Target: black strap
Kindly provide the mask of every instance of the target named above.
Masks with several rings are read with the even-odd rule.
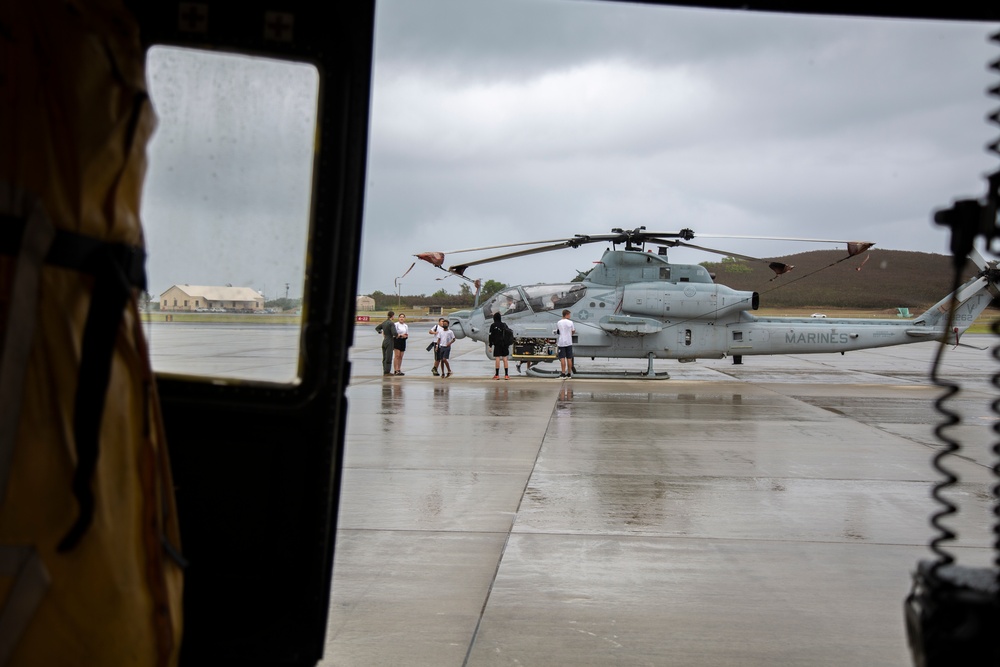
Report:
[[[82,340],[81,358],[74,407],[74,434],[78,460],[72,483],[73,492],[79,505],[79,517],[58,545],[58,551],[63,552],[73,549],[92,523],[95,503],[91,483],[98,459],[100,427],[105,405],[113,352],[119,326],[132,287],[146,289],[144,265],[145,254],[142,248],[116,243],[109,243],[64,230],[58,230],[45,260],[47,264],[76,270],[95,277],[90,306]],[[0,254],[17,256],[25,225],[23,220],[10,216],[0,216]]]
[[[101,421],[104,411],[115,341],[131,286],[122,267],[118,264],[111,248],[107,247],[90,256],[97,273],[82,342],[81,360],[74,412],[74,430],[78,460],[72,485],[80,510],[77,520],[57,547],[61,553],[71,550],[88,529],[93,517],[94,497],[91,482],[98,458]]]
[[[109,259],[120,266],[129,284],[144,291],[147,286],[145,271],[145,253],[143,248],[120,243],[111,243],[65,230],[56,230],[55,237],[45,260],[47,264],[80,271],[87,274],[96,276],[102,267]],[[7,215],[0,215],[0,254],[18,256],[25,225],[21,218]]]

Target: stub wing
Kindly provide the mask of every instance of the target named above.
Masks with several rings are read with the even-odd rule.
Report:
[[[663,330],[664,326],[663,322],[651,318],[620,315],[603,316],[598,322],[598,326],[604,331],[614,336],[632,337],[658,333]]]

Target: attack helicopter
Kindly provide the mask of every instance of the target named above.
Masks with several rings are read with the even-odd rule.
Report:
[[[599,262],[576,283],[523,285],[506,288],[469,310],[453,312],[447,317],[457,338],[469,338],[486,343],[487,356],[493,356],[487,340],[494,313],[499,313],[516,335],[510,359],[528,365],[527,374],[540,377],[556,377],[559,369],[547,370],[540,363],[556,360],[555,326],[565,309],[571,311],[576,331],[572,344],[575,358],[647,359],[647,368],[643,372],[574,370],[574,377],[640,377],[650,379],[668,379],[668,372],[654,371],[653,359],[674,359],[680,362],[730,357],[739,365],[744,356],[842,352],[941,339],[957,345],[959,337],[1000,292],[1000,272],[995,261],[988,262],[974,250],[972,257],[980,272],[956,290],[954,310],[950,294],[922,314],[912,319],[765,317],[752,314],[761,306],[759,292],[741,291],[719,284],[704,266],[669,263],[666,250],[680,246],[767,264],[777,277],[793,269],[791,265],[692,244],[695,234],[690,228],[674,232],[647,232],[643,226],[633,230],[613,229],[611,234],[578,235],[571,238],[417,254],[417,258],[469,281],[465,273],[472,266],[595,243],[611,243]],[[874,242],[731,236],[727,238],[807,241],[848,245],[844,260],[863,254]],[[446,256],[458,253],[516,247],[532,247],[444,267]],[[656,252],[646,250],[647,244],[659,247]]]

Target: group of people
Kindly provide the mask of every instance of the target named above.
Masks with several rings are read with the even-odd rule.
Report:
[[[499,371],[502,363],[504,373],[504,379],[509,380],[508,358],[510,354],[510,343],[514,335],[510,331],[508,325],[502,321],[501,313],[497,312],[493,316],[493,323],[490,328],[489,333],[488,344],[492,347],[495,364],[494,380],[499,380]],[[562,318],[557,322],[557,326],[554,332],[557,336],[557,358],[560,362],[561,371],[560,378],[571,378],[574,371],[573,358],[572,336],[576,333],[574,325],[570,317],[571,311],[567,309],[562,311]]]
[[[408,338],[408,326],[405,322],[405,314],[400,314],[398,321],[394,322],[395,312],[391,310],[387,314],[387,319],[375,327],[375,330],[383,336],[382,348],[383,358],[383,375],[405,375],[401,369],[402,359],[406,349],[406,342]]]
[[[408,337],[408,326],[405,320],[405,314],[399,314],[398,320],[394,322],[395,312],[390,310],[387,314],[387,319],[375,327],[375,330],[383,336],[382,349],[383,375],[405,375],[401,367]],[[452,374],[450,364],[450,349],[455,340],[455,334],[451,332],[446,319],[440,318],[437,324],[428,332],[435,337],[427,350],[434,349],[434,364],[432,372],[435,376],[448,377]],[[440,365],[441,371],[437,371]]]
[[[383,335],[383,375],[403,375],[401,366],[408,336],[408,326],[403,313],[399,315],[398,321],[394,322],[395,311],[388,311],[386,320],[375,327],[376,331]],[[427,332],[434,337],[427,350],[434,349],[434,362],[431,374],[444,378],[452,375],[450,360],[451,347],[456,338],[445,318],[439,318],[438,323]],[[495,364],[494,380],[498,380],[501,363],[503,367],[505,380],[509,380],[509,370],[510,342],[514,337],[508,325],[502,321],[501,315],[498,311],[494,316],[489,332],[488,344],[492,347]],[[560,378],[571,378],[574,371],[572,337],[576,332],[568,310],[564,310],[554,332],[557,337],[557,358],[560,362]]]

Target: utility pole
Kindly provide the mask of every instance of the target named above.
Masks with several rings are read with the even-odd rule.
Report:
[[[401,307],[401,287],[402,283],[401,279],[403,276],[394,279],[394,282],[397,288],[397,312]],[[404,276],[406,275],[404,272]]]

